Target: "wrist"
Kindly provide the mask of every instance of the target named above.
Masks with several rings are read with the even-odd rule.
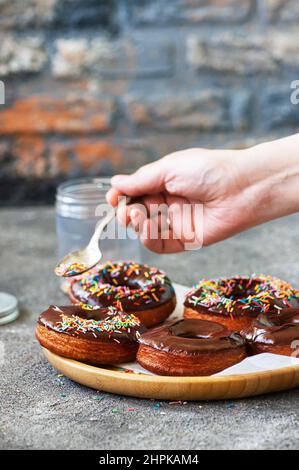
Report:
[[[299,147],[299,135],[272,142],[258,145],[242,151],[242,158],[238,159],[237,166],[242,188],[246,193],[251,195],[251,200],[259,223],[293,213],[299,211],[299,198],[297,197],[299,185],[299,153],[297,150]]]

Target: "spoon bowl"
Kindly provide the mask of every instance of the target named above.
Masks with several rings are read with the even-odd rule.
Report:
[[[102,256],[100,249],[95,247],[93,250],[85,249],[74,251],[65,256],[58,264],[55,269],[55,274],[60,277],[71,277],[79,275],[91,269],[101,260]]]

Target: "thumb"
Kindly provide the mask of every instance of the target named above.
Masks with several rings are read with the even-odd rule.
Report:
[[[113,187],[123,194],[134,197],[140,197],[144,195],[158,193],[165,189],[165,184],[166,166],[163,159],[156,162],[151,163],[140,168],[134,173],[130,175],[117,175],[112,178],[111,183]]]

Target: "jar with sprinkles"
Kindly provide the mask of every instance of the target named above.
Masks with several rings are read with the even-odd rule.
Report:
[[[57,190],[56,201],[56,223],[58,246],[58,259],[60,259],[70,252],[85,247],[88,243],[94,231],[96,225],[106,213],[109,207],[106,201],[106,194],[110,187],[110,178],[82,178],[71,180],[60,185]],[[125,229],[119,226],[115,220],[109,224],[100,242],[100,246],[103,256],[102,261],[113,260],[132,259],[140,262],[140,245],[135,234],[131,228]]]

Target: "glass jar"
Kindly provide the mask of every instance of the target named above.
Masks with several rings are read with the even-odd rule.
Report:
[[[108,210],[106,199],[106,193],[111,187],[110,178],[80,178],[61,184],[58,188],[56,198],[56,221],[58,245],[58,258],[60,259],[70,252],[85,247],[88,243],[95,229],[96,224],[100,221],[100,216],[95,214],[102,213],[101,208],[106,207]],[[140,246],[135,233],[131,228],[125,229],[119,226],[115,220],[108,225],[106,233],[100,243],[100,248],[103,255],[101,262],[108,260],[128,260],[132,259],[140,262]]]

